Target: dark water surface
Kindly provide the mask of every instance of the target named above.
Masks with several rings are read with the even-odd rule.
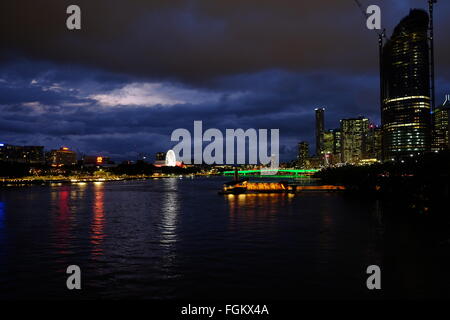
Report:
[[[449,242],[445,236],[408,217],[396,217],[378,201],[350,198],[341,194],[325,193],[219,196],[217,192],[225,178],[171,178],[156,180],[6,188],[0,189],[0,298],[63,298],[211,299],[246,299],[395,298],[449,297]],[[377,293],[366,289],[366,267],[373,264],[380,265],[382,272],[382,290]],[[66,290],[66,267],[73,264],[80,266],[82,273],[82,291]]]

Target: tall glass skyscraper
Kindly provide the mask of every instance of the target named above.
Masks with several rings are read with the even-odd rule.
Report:
[[[444,103],[435,110],[433,114],[434,133],[433,136],[433,145],[432,147],[433,151],[438,151],[449,150],[450,148],[450,95],[446,95]]]
[[[316,142],[316,156],[322,156],[324,149],[324,115],[325,109],[323,108],[316,108],[315,111],[315,118],[316,124],[315,128]]]
[[[395,29],[391,37],[383,47],[381,76],[383,101],[382,106],[383,156],[385,160],[402,158],[402,157],[420,154],[429,151],[431,147],[431,109],[430,86],[430,59],[428,37],[429,18],[427,12],[415,9],[410,11],[409,15],[402,19]]]

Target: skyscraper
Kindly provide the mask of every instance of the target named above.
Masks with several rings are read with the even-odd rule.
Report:
[[[364,159],[364,155],[366,147],[366,140],[368,132],[369,125],[369,121],[367,118],[359,117],[360,118],[342,119],[341,122],[341,161],[344,163],[348,163],[355,164]]]
[[[431,142],[431,108],[430,85],[430,65],[428,35],[429,18],[425,11],[415,9],[410,11],[409,15],[402,19],[395,29],[391,37],[383,47],[382,60],[382,92],[383,96],[382,111],[383,149],[383,156],[384,160],[401,158],[413,154],[419,154],[430,150]]]
[[[323,165],[328,166],[334,163],[334,139],[335,135],[333,130],[325,130],[323,134]]]
[[[333,154],[334,154],[336,158],[340,159],[341,155],[341,133],[340,129],[334,129],[333,132],[334,137],[333,146]]]
[[[298,163],[299,167],[304,168],[306,167],[308,156],[309,158],[309,145],[307,142],[303,141],[298,144]]]
[[[323,108],[316,108],[315,110],[316,124],[315,130],[316,138],[316,156],[322,156],[324,149],[324,115],[325,109]]]
[[[334,144],[334,135],[333,130],[325,130],[323,134],[323,154],[333,154]]]
[[[450,138],[449,134],[450,126],[449,128],[450,122],[450,95],[446,95],[444,103],[434,111],[433,116],[433,147],[432,145],[433,151],[441,151],[450,149]]]
[[[375,159],[380,161],[382,158],[382,133],[381,128],[373,124],[371,124],[370,123],[366,141],[365,158],[368,159]]]

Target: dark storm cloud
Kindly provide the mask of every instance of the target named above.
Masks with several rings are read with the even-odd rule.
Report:
[[[369,114],[376,105],[376,101],[370,102],[364,96],[363,103],[353,99],[376,83],[376,79],[335,75],[311,74],[303,75],[277,70],[269,70],[258,73],[222,77],[215,80],[215,86],[221,90],[201,89],[187,93],[181,83],[158,83],[157,92],[167,92],[166,99],[180,92],[190,98],[198,95],[202,98],[197,104],[189,101],[176,104],[103,105],[99,97],[118,97],[124,101],[140,98],[132,95],[143,93],[126,90],[131,82],[135,84],[135,88],[146,88],[153,83],[137,82],[127,76],[116,76],[115,81],[103,82],[102,71],[78,68],[77,76],[64,77],[68,70],[52,65],[50,69],[41,68],[38,63],[33,73],[30,69],[25,79],[7,70],[20,68],[28,62],[20,61],[17,67],[0,68],[0,73],[10,80],[0,82],[0,90],[14,97],[0,102],[0,137],[9,143],[42,144],[52,149],[62,145],[70,145],[84,153],[100,153],[122,158],[142,152],[151,154],[159,150],[165,150],[175,144],[170,139],[171,132],[177,128],[186,128],[192,132],[194,120],[202,120],[205,130],[212,127],[224,130],[228,128],[254,128],[281,129],[281,149],[285,152],[284,160],[294,157],[294,146],[299,139],[309,140],[313,129],[313,108],[317,106],[327,106],[327,125],[332,128],[338,126],[339,117],[356,114]],[[344,90],[350,93],[341,97]],[[366,84],[356,86],[356,82]]]
[[[253,0],[225,1],[220,0],[148,1],[131,1],[81,0],[75,1],[82,9],[82,31],[68,31],[65,26],[65,8],[74,1],[23,0],[19,1],[2,1],[0,9],[3,26],[0,32],[6,47],[36,58],[89,65],[119,72],[155,77],[171,77],[199,81],[229,74],[255,72],[267,69],[279,68],[295,71],[307,71],[330,68],[348,72],[367,70],[376,71],[376,35],[365,28],[365,22],[353,0],[340,1],[330,0],[306,1],[291,0],[285,1]],[[393,21],[397,22],[411,6],[426,7],[426,0],[405,1],[361,1],[366,5],[377,4],[381,6],[385,25],[392,29]],[[436,19],[441,28],[448,31],[449,23],[442,12],[448,12],[449,4],[441,1]],[[446,41],[442,41],[442,55],[449,52]],[[448,67],[447,62],[441,62],[441,67]]]
[[[284,161],[295,157],[296,143],[302,139],[313,143],[314,107],[326,107],[326,128],[337,128],[341,118],[363,115],[379,124],[377,35],[366,29],[364,19],[353,0],[281,1],[256,0],[202,1],[189,0],[133,1],[80,0],[74,1],[18,0],[0,2],[1,37],[0,66],[0,139],[4,142],[19,144],[38,144],[52,149],[66,144],[84,153],[111,155],[117,158],[134,158],[140,153],[153,153],[171,147],[170,134],[176,127],[192,130],[193,120],[202,120],[205,128],[280,128],[281,150]],[[450,2],[439,1],[436,13],[436,61],[438,81],[437,97],[443,97],[450,85],[449,59],[450,51],[446,38],[449,23]],[[361,1],[364,5],[378,4],[382,7],[383,25],[390,31],[412,7],[426,8],[426,0],[380,1]],[[66,6],[77,3],[82,9],[82,31],[68,31],[65,26]]]

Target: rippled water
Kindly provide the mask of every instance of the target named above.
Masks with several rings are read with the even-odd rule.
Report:
[[[450,296],[448,290],[449,245],[406,218],[390,219],[391,214],[378,201],[352,199],[340,194],[326,193],[238,195],[218,196],[217,191],[225,180],[221,178],[172,178],[156,180],[6,188],[0,189],[0,298],[63,298],[216,299],[232,299],[366,298]],[[366,267],[372,263],[382,267],[382,292],[371,292],[366,289]],[[82,271],[82,291],[66,290],[66,267],[73,264],[79,265]]]

